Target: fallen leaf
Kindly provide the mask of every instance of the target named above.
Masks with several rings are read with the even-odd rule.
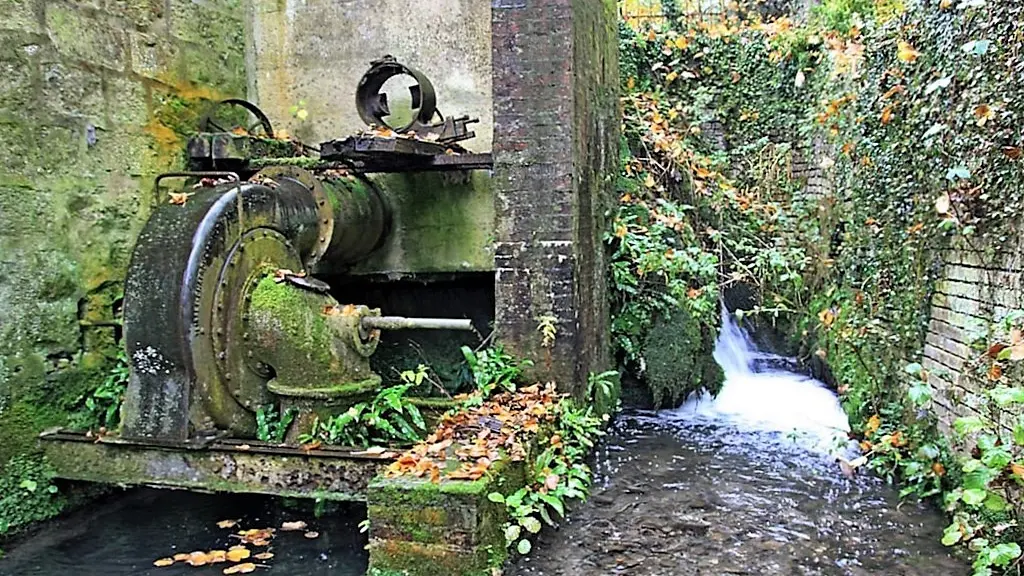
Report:
[[[201,551],[195,551],[190,554],[188,558],[184,561],[191,566],[202,566],[207,564],[210,562],[210,558],[205,552]]]
[[[1024,465],[1015,462],[1010,465],[1011,474],[1019,479],[1024,480]]]
[[[319,537],[319,533],[315,531],[309,531],[303,534],[308,539],[315,539]]]
[[[911,63],[915,62],[920,57],[920,53],[911,45],[905,41],[899,41],[897,48],[897,56],[900,61]]]
[[[270,552],[262,552],[264,553],[257,554],[252,557],[259,560],[268,560],[273,558],[274,554]]]
[[[187,553],[178,553],[180,554],[175,554],[173,558],[176,561],[183,561],[189,558],[190,555]]]
[[[303,521],[293,521],[291,522],[283,522],[281,526],[281,531],[296,531],[305,530],[307,526],[307,523]]]
[[[932,471],[938,476],[944,476],[946,472],[945,467],[939,462],[935,462],[932,466]]]
[[[941,193],[936,199],[934,205],[936,212],[941,215],[945,215],[949,213],[951,205],[951,201],[950,197],[948,193]]]
[[[172,558],[164,558],[153,561],[153,565],[157,567],[164,567],[173,565],[176,561]]]
[[[223,574],[227,575],[236,574],[241,574],[250,573],[256,571],[257,565],[253,563],[246,563],[242,564],[238,564],[234,566],[223,569]]]
[[[879,428],[881,424],[881,420],[880,415],[876,414],[871,416],[865,426],[864,431],[864,436],[869,437],[876,432]]]
[[[1024,156],[1024,151],[1022,148],[1014,146],[1002,146],[1001,151],[1004,155],[1013,160],[1017,160]]]
[[[240,520],[224,520],[217,522],[217,527],[224,529],[228,529],[233,528],[238,525]]]
[[[173,205],[185,205],[189,198],[193,195],[190,193],[175,193],[171,192],[173,193],[169,193],[170,197],[169,203]]]
[[[230,550],[226,553],[226,557],[229,561],[234,562],[238,562],[245,559],[249,558],[251,554],[250,550],[246,548],[241,548],[239,549],[234,549]]]
[[[880,118],[882,125],[886,125],[890,123],[892,119],[893,113],[893,106],[889,105],[884,108]]]

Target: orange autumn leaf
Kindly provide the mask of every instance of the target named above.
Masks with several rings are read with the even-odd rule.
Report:
[[[935,462],[932,466],[932,471],[938,476],[944,476],[946,472],[945,467],[940,462]]]
[[[887,125],[891,122],[893,114],[893,106],[889,105],[884,108],[882,112],[880,120],[881,120],[882,125]]]
[[[1024,480],[1024,465],[1015,462],[1010,465],[1011,474],[1015,477],[1019,479]]]
[[[974,108],[974,115],[976,119],[976,122],[979,127],[984,126],[987,122],[995,117],[994,111],[988,104],[982,104]]]
[[[259,560],[267,560],[271,559],[275,556],[273,553],[269,552],[262,552],[264,553],[257,554],[252,557]]]
[[[188,559],[190,555],[187,553],[179,553],[174,555],[173,560],[176,561],[184,561]]]
[[[990,366],[990,367],[987,373],[989,380],[993,381],[997,381],[1001,379],[1003,372],[1002,368],[999,364],[995,363]]]
[[[222,573],[226,575],[239,574],[243,574],[250,573],[256,571],[257,565],[253,563],[245,563],[243,564],[239,564],[224,569]]]
[[[217,527],[224,529],[229,529],[234,527],[238,525],[239,520],[235,519],[236,520],[224,520],[217,522]]]
[[[864,436],[869,437],[875,433],[879,428],[881,424],[881,420],[880,415],[876,414],[871,416],[865,426],[864,431]]]
[[[1015,146],[1003,146],[1000,151],[1007,157],[1013,160],[1017,160],[1024,156],[1024,151],[1022,148]]]
[[[173,205],[185,205],[189,199],[193,194],[191,193],[175,193],[171,192],[173,193],[169,193],[170,197],[169,203]]]
[[[250,550],[246,548],[242,548],[238,549],[234,549],[227,551],[226,556],[227,559],[232,562],[238,562],[245,559],[249,558],[251,554]]]
[[[175,563],[175,560],[171,558],[163,558],[157,560],[153,562],[153,565],[157,567],[164,567],[172,565]]]

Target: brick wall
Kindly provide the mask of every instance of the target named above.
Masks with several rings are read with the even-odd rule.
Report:
[[[497,216],[496,231],[496,323],[501,341],[517,354],[538,359],[537,375],[573,386],[585,381],[586,373],[607,366],[607,298],[605,293],[603,232],[606,207],[613,190],[617,159],[619,116],[617,101],[618,72],[616,7],[612,0],[493,0],[492,7],[494,118],[494,186]],[[543,317],[553,318],[558,331],[552,346],[544,347],[538,327]]]
[[[241,0],[0,0],[0,438],[0,473],[9,457],[34,447],[34,435],[46,427],[64,423],[82,395],[102,381],[118,348],[116,316],[126,265],[136,236],[153,201],[152,180],[155,174],[178,166],[182,153],[180,130],[193,127],[207,98],[244,95],[244,28]]]
[[[934,398],[937,412],[943,424],[949,426],[956,417],[973,414],[977,380],[964,376],[965,362],[977,358],[980,352],[971,348],[972,342],[987,335],[990,324],[999,320],[1011,311],[1024,310],[1024,235],[1010,234],[1004,244],[983,249],[960,239],[944,256],[944,268],[933,298],[922,365],[929,371],[929,381],[935,390]]]

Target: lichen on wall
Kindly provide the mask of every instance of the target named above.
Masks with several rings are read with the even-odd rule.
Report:
[[[0,439],[0,477],[6,486],[19,469],[12,458],[34,451],[36,435],[46,427],[67,424],[68,417],[107,376],[119,351],[121,285],[135,238],[153,203],[160,202],[151,184],[156,173],[182,167],[184,136],[211,99],[244,95],[244,16],[240,0],[212,0],[205,2],[138,0],[82,2],[31,0],[0,0],[0,181]],[[56,507],[34,505],[34,515],[8,509],[38,496],[24,488],[3,500],[4,516],[18,520],[0,526],[0,535],[16,525],[52,513]]]

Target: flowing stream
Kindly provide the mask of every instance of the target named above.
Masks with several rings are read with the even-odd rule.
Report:
[[[893,490],[867,474],[847,479],[836,464],[837,455],[851,457],[847,441],[848,423],[835,396],[816,380],[771,368],[786,363],[756,350],[745,331],[727,314],[714,354],[727,376],[720,395],[695,397],[676,411],[653,413],[627,411],[619,417],[594,457],[595,483],[591,500],[577,507],[559,529],[545,531],[531,553],[510,572],[520,575],[574,576],[807,575],[953,576],[970,573],[965,564],[950,557],[938,541],[945,522],[938,512],[909,502],[899,507]],[[165,569],[151,566],[154,559],[194,550],[226,549],[233,542],[215,522],[238,518],[245,529],[278,526],[285,520],[305,519],[320,536],[308,540],[300,533],[282,533],[274,540],[270,574],[358,576],[366,570],[365,536],[356,529],[366,509],[351,505],[319,520],[270,498],[135,489],[51,524],[12,548],[0,563],[0,576],[211,576],[221,574],[222,565],[192,568],[179,564]]]
[[[849,424],[836,396],[821,383],[808,377],[772,368],[789,362],[757,350],[745,330],[723,311],[723,326],[713,355],[726,372],[723,388],[716,398],[705,395],[691,398],[679,409],[655,414],[632,411],[622,414],[599,449],[595,464],[596,480],[591,499],[576,510],[559,530],[543,533],[540,544],[516,569],[517,575],[588,576],[627,574],[632,576],[749,575],[819,575],[954,576],[970,573],[966,564],[950,557],[939,541],[945,521],[937,511],[912,503],[899,505],[894,491],[869,475],[845,478],[836,462],[838,457],[852,458],[855,452],[848,439]]]

